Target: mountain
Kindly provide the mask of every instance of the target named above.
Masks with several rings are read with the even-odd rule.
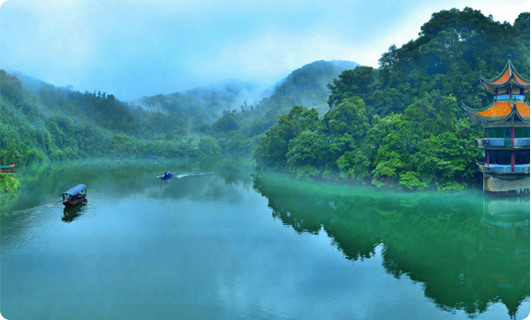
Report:
[[[349,69],[353,69],[359,64],[348,61],[325,61],[321,60],[306,65],[294,71],[272,88],[263,91],[251,84],[233,81],[220,87],[209,88],[201,87],[182,92],[177,92],[170,94],[145,97],[132,101],[133,105],[142,107],[146,110],[178,114],[181,119],[192,127],[212,124],[222,116],[224,111],[248,111],[249,102],[258,101],[253,108],[258,114],[267,115],[271,124],[275,123],[281,113],[288,111],[295,104],[325,109],[330,90],[326,86],[343,71]]]
[[[0,70],[0,162],[21,164],[50,159],[66,159],[113,154],[118,151],[124,155],[149,156],[155,154],[171,157],[200,156],[198,140],[208,135],[224,143],[224,130],[234,128],[225,115],[234,115],[251,123],[253,119],[268,116],[270,125],[276,122],[275,117],[295,104],[319,105],[326,101],[327,91],[326,85],[345,68],[354,65],[347,62],[330,62],[318,61],[294,71],[277,86],[269,98],[262,99],[250,117],[247,100],[261,96],[254,86],[233,82],[217,88],[198,88],[184,92],[142,98],[132,102],[124,102],[105,92],[81,93],[69,87],[57,87],[26,75]],[[211,140],[201,145],[216,149]],[[267,126],[255,133],[263,133]]]
[[[330,92],[328,85],[344,71],[356,68],[359,64],[349,61],[329,61],[319,60],[306,65],[292,72],[276,86],[271,96],[264,98],[256,105],[246,106],[239,115],[239,120],[241,124],[241,131],[245,136],[250,137],[263,133],[277,122],[281,115],[289,111],[293,106],[298,105],[311,108],[317,108],[322,114],[328,107],[327,102]]]

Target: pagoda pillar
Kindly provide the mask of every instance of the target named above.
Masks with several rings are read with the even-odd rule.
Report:
[[[514,150],[511,150],[511,172],[514,172],[514,162],[515,164],[514,157]],[[514,146],[514,126],[512,126],[511,129],[511,146]]]

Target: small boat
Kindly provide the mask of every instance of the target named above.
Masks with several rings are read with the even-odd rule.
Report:
[[[84,202],[83,201],[86,199],[86,185],[82,184],[80,184],[62,193],[63,202],[63,205],[68,206],[74,206]]]
[[[159,177],[163,180],[170,179],[173,175],[173,174],[168,172],[161,176]]]

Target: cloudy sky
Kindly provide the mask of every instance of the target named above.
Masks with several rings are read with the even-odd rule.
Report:
[[[418,35],[421,25],[429,20],[432,13],[445,9],[470,7],[492,16],[495,20],[513,23],[520,12],[531,10],[529,1],[515,0],[509,5],[498,0],[439,1],[409,0],[394,1],[344,0],[315,1],[307,0],[209,0],[0,0],[0,67],[9,71],[18,71],[58,86],[72,85],[76,91],[87,91],[101,90],[126,100],[141,96],[180,91],[230,80],[244,81],[265,85],[271,85],[288,75],[291,71],[316,60],[351,60],[367,66],[378,67],[378,58],[393,44],[400,46]]]

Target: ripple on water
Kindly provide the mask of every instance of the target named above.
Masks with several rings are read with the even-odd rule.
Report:
[[[1,223],[1,246],[2,255],[19,252],[30,243],[34,246],[39,247],[45,246],[51,242],[57,240],[61,231],[64,227],[59,223],[63,213],[61,207],[57,206],[40,205],[40,206],[0,213]]]

